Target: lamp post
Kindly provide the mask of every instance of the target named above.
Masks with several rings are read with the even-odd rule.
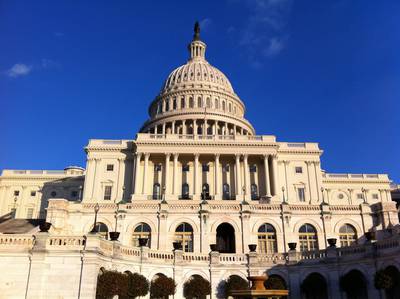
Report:
[[[167,203],[166,198],[165,200],[166,194],[165,195],[166,191],[166,186],[164,185],[162,190],[163,190],[162,198],[163,198],[161,202],[161,203],[165,203],[163,204]]]
[[[16,203],[18,199],[16,195],[14,198],[13,213],[13,217],[15,220],[16,216]]]
[[[97,215],[99,211],[100,208],[98,203],[96,203],[96,206],[95,204],[94,209],[95,215],[93,229],[92,227],[91,233],[96,233],[98,232],[97,229],[96,225],[97,221]]]
[[[282,197],[283,203],[286,203],[285,194],[285,187],[282,186]]]
[[[82,193],[83,187],[81,184],[79,187],[78,201],[82,201]]]
[[[205,185],[204,185],[202,189],[202,198],[203,196],[202,200],[202,204],[207,204],[206,197],[206,189],[207,189]]]
[[[246,200],[246,187],[244,186],[242,187],[243,195],[243,201],[240,203],[243,205],[248,205],[247,201]]]

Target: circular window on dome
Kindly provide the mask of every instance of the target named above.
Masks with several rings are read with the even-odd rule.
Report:
[[[338,196],[339,199],[343,199],[344,197],[345,196],[341,193],[339,193]]]

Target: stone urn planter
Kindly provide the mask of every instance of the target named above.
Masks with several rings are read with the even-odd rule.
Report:
[[[336,247],[337,239],[335,238],[328,238],[327,241],[330,247]]]
[[[257,244],[249,244],[248,247],[250,251],[251,252],[255,252],[257,247]]]
[[[288,245],[290,250],[296,250],[297,243],[295,242],[289,242]]]
[[[181,242],[173,242],[173,249],[176,250],[182,250],[182,246]]]
[[[109,232],[110,240],[113,241],[117,241],[119,237],[120,233],[121,232]]]
[[[148,238],[140,238],[138,239],[139,243],[139,246],[142,247],[147,246]]]
[[[217,245],[215,244],[210,244],[210,250],[213,251],[217,251]]]
[[[39,227],[41,233],[42,232],[48,232],[52,224],[48,222],[43,222],[45,223],[41,223]]]

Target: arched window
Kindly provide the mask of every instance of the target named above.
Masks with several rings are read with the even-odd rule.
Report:
[[[310,224],[305,224],[299,228],[299,233],[300,251],[306,251],[317,250],[318,248],[318,241],[316,229]]]
[[[181,99],[181,109],[185,108],[185,99],[183,96]]]
[[[181,195],[182,199],[189,199],[189,187],[188,183],[183,183],[182,186],[182,193]]]
[[[132,245],[136,247],[139,247],[139,238],[144,238],[148,239],[147,246],[150,247],[151,245],[151,229],[149,225],[145,223],[141,222],[134,228],[134,231],[132,237]]]
[[[153,199],[161,199],[160,184],[158,183],[154,183],[153,186]]]
[[[232,112],[232,104],[230,102],[228,108],[229,106],[229,112]]]
[[[189,108],[194,108],[194,101],[192,97],[190,97],[189,100]]]
[[[211,108],[211,102],[210,98],[207,98],[206,101],[206,106],[207,108]]]
[[[162,102],[160,102],[162,101],[158,102],[157,109],[157,114],[163,113],[162,112]]]
[[[275,229],[271,224],[265,223],[259,227],[257,235],[258,237],[258,251],[261,253],[273,253],[277,252],[277,248],[276,233]]]
[[[215,99],[215,109],[219,109],[219,103],[218,99]]]
[[[224,100],[222,103],[222,110],[225,111],[226,109],[226,105]]]
[[[173,100],[173,109],[176,110],[177,108],[177,101],[175,97]]]
[[[165,110],[166,112],[169,111],[169,100],[168,98],[165,102]]]
[[[203,106],[201,97],[198,98],[197,107],[200,108]]]
[[[176,228],[175,233],[175,241],[181,243],[183,251],[188,252],[193,252],[193,228],[187,223],[182,223]]]
[[[230,185],[226,183],[224,183],[223,186],[223,198],[224,200],[228,200],[232,199],[230,197]]]
[[[258,192],[258,187],[257,185],[253,183],[252,185],[251,183],[251,199],[253,200],[257,200],[259,199]]]
[[[96,222],[95,226],[96,230],[96,232],[106,239],[108,239],[108,229],[107,225],[101,222]]]
[[[348,224],[344,224],[344,225],[340,227],[339,231],[340,245],[342,247],[354,245],[356,243],[357,237],[356,229],[352,225]]]

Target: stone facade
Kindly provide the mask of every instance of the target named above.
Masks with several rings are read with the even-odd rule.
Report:
[[[190,58],[187,63],[172,72],[149,108],[149,117],[134,140],[90,140],[86,148],[87,158],[86,170],[71,167],[62,172],[5,170],[0,178],[1,214],[15,211],[15,217],[25,218],[33,207],[32,217],[45,218],[52,224],[50,234],[0,236],[0,264],[10,275],[0,278],[1,297],[15,298],[94,298],[98,272],[102,268],[143,273],[150,280],[159,272],[176,279],[178,286],[175,298],[183,298],[182,285],[194,274],[200,275],[211,281],[213,298],[221,297],[218,292],[222,280],[233,274],[243,276],[266,273],[280,275],[289,287],[291,298],[301,298],[301,285],[307,275],[316,272],[327,281],[327,298],[346,298],[338,287],[340,277],[353,269],[362,272],[369,298],[379,298],[379,293],[373,286],[373,275],[378,269],[392,265],[399,268],[398,212],[391,196],[390,178],[385,174],[338,174],[325,172],[321,167],[320,157],[322,152],[317,143],[280,142],[273,135],[256,135],[253,127],[244,117],[245,107],[225,75],[205,60],[206,44],[196,37],[189,45]],[[109,231],[120,231],[119,241],[104,240]],[[375,232],[379,241],[373,244],[365,239],[366,232]],[[138,237],[149,238],[149,247],[138,247]],[[336,238],[338,247],[328,247],[328,239]],[[184,250],[173,250],[173,242],[180,242]],[[95,219],[99,234],[90,235]],[[251,244],[257,244],[257,252],[248,252]],[[297,249],[290,249],[288,243],[297,243]],[[214,245],[218,251],[210,251],[210,245]]]

